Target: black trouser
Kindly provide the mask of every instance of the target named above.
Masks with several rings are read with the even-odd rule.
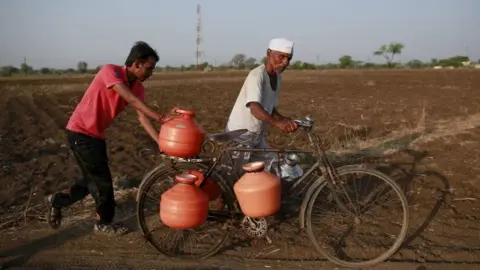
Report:
[[[69,145],[83,173],[83,178],[76,181],[70,188],[68,192],[63,192],[57,193],[53,202],[53,207],[66,207],[84,198],[90,193],[95,200],[96,206],[96,212],[99,218],[99,223],[107,224],[112,222],[115,212],[115,205],[113,185],[111,174],[108,163],[106,144],[104,140],[94,138],[84,134],[70,131],[67,131]]]

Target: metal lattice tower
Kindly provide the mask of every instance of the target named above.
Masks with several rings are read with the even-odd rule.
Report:
[[[200,64],[201,64],[202,51],[201,50],[202,39],[201,34],[201,11],[200,4],[197,4],[197,15],[196,34],[196,68],[198,69]]]

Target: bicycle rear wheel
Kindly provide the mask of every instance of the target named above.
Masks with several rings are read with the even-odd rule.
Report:
[[[160,209],[160,199],[162,194],[174,185],[174,177],[182,171],[194,169],[203,171],[207,168],[201,164],[180,163],[175,165],[175,167],[158,167],[150,172],[146,177],[138,192],[137,211],[137,221],[144,237],[146,238],[148,242],[160,252],[172,258],[191,259],[195,259],[206,258],[215,254],[222,246],[228,236],[228,232],[225,225],[225,222],[213,221],[208,220],[203,224],[193,229],[188,229],[182,230],[169,228],[161,222],[159,215]],[[222,183],[221,178],[217,173],[212,172],[211,179],[217,182],[220,186],[222,190],[222,198],[218,201],[212,201],[209,212],[224,212],[227,216],[232,208],[231,200],[228,192]]]
[[[408,202],[400,187],[390,178],[381,172],[369,169],[350,168],[338,169],[339,180],[334,187],[326,181],[317,188],[312,194],[306,210],[306,222],[308,235],[318,252],[334,263],[346,267],[367,267],[375,265],[384,261],[394,254],[400,247],[406,236],[409,221]],[[387,196],[398,204],[378,202],[376,200]],[[360,236],[357,240],[347,239],[348,235],[356,231]],[[379,210],[381,217],[377,218],[370,216],[374,210]],[[351,191],[364,183],[368,185],[359,191]],[[372,178],[377,179],[377,184],[367,183]],[[364,247],[353,248],[354,244],[364,244]],[[363,175],[364,177],[354,180],[357,175]],[[386,251],[380,251],[381,246],[386,247]],[[334,199],[333,192],[336,193],[338,201]],[[316,212],[321,213],[318,219]],[[320,237],[331,237],[327,240]],[[345,232],[338,234],[343,228]],[[332,242],[340,240],[336,245]],[[317,227],[317,223],[324,223]],[[328,247],[333,244],[335,248]],[[372,255],[366,255],[369,251]],[[350,248],[350,252],[345,250]],[[343,207],[339,206],[340,202]]]

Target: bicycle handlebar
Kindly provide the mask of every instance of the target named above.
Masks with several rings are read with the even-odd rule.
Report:
[[[312,128],[314,123],[314,121],[309,117],[311,116],[306,116],[305,119],[295,119],[294,122],[297,123],[298,126],[306,128]]]

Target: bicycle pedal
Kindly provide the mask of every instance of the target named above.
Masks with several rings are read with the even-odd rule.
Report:
[[[265,241],[266,240],[268,244],[272,244],[273,242],[270,238],[270,236],[269,238],[267,234],[265,237]]]

